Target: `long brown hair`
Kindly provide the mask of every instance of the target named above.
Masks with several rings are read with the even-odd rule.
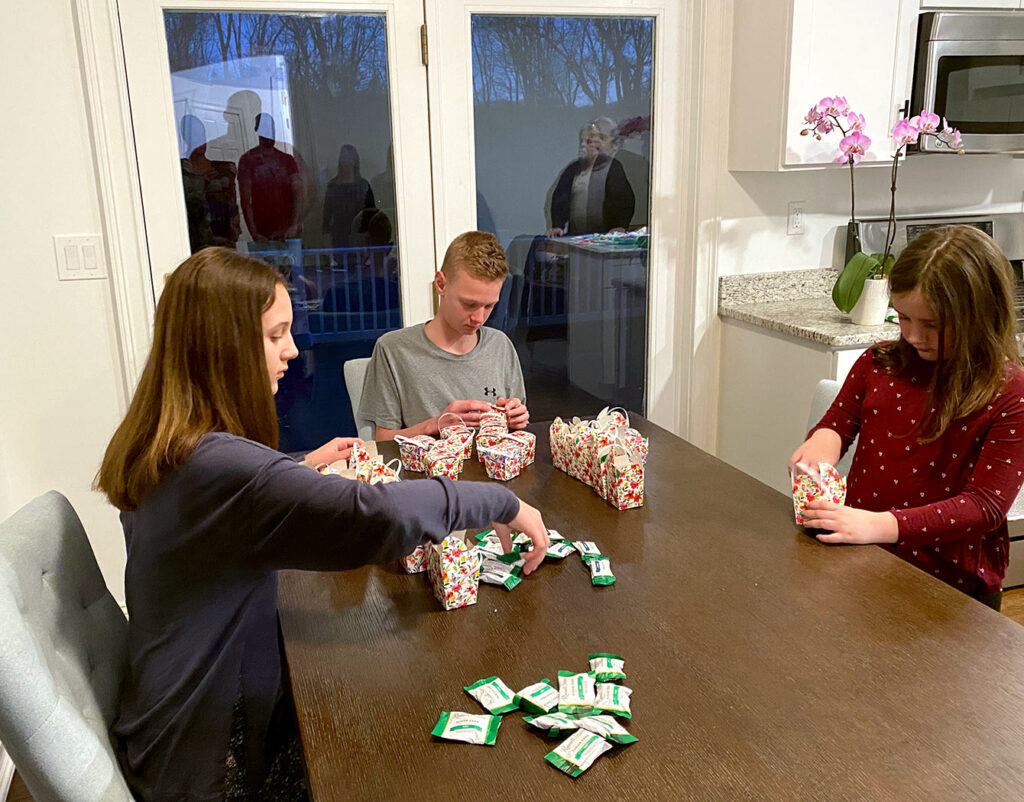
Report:
[[[1014,290],[1012,270],[1009,262],[990,237],[974,227],[960,225],[936,229],[919,236],[906,247],[894,265],[890,277],[892,294],[903,294],[918,289],[934,311],[938,328],[938,355],[930,388],[934,413],[925,416],[919,427],[919,442],[931,442],[939,438],[954,420],[969,415],[985,407],[1004,385],[1009,364],[1021,365],[1016,338],[1017,325],[1013,302]],[[900,372],[917,358],[914,349],[902,339],[874,347],[876,364]]]
[[[118,509],[131,510],[172,470],[182,464],[206,434],[222,430],[276,448],[278,440],[277,419],[262,344],[262,314],[273,301],[281,276],[270,266],[223,247],[206,248],[189,257],[169,276],[157,306],[152,347],[127,414],[110,441],[94,484]]]

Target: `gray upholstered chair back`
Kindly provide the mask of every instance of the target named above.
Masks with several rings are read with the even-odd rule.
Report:
[[[343,366],[344,377],[352,408],[353,414],[357,429],[357,435],[364,440],[373,440],[375,435],[375,428],[372,422],[358,416],[359,405],[362,394],[365,375],[370,359],[365,357],[346,361]]]
[[[28,504],[0,525],[0,737],[36,802],[119,802],[133,799],[119,770],[107,731],[115,714],[126,669],[127,621],[105,584],[79,518],[65,497],[53,490]]]
[[[811,402],[806,431],[808,431],[819,422],[833,402],[842,386],[840,382],[832,380],[820,380],[817,385]],[[835,467],[843,477],[848,475],[857,443],[856,437],[847,452]]]

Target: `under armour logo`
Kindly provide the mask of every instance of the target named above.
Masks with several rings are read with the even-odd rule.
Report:
[[[493,396],[497,397],[497,389],[493,387],[484,387],[484,396]]]

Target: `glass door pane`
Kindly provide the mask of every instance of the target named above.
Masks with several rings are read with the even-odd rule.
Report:
[[[515,344],[523,367],[532,419],[545,420],[558,415],[585,414],[609,403],[646,413],[648,242],[651,176],[652,95],[655,21],[652,17],[471,15],[477,226],[495,233],[506,249],[511,275],[489,324],[505,331]]]
[[[308,14],[164,10],[163,17],[190,250],[219,245],[235,248],[273,264],[289,281],[294,313],[293,332],[300,354],[280,384],[277,396],[282,451],[309,450],[336,435],[356,434],[342,367],[346,360],[369,356],[379,334],[402,326],[395,182],[385,14],[381,13]]]

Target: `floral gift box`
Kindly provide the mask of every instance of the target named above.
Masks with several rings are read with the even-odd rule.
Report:
[[[477,603],[481,562],[480,554],[455,535],[449,535],[439,544],[426,547],[427,555],[427,571],[435,596],[446,611]]]
[[[792,486],[795,520],[798,525],[804,525],[803,513],[808,503],[814,500],[823,499],[839,504],[844,504],[846,496],[846,483],[834,466],[825,462],[819,462],[816,470],[799,462],[792,474]]]
[[[524,467],[530,465],[535,461],[536,437],[533,433],[522,430],[507,433],[506,439],[513,440],[521,443],[524,448]]]
[[[432,477],[443,476],[456,480],[462,471],[464,456],[464,449],[461,443],[454,439],[439,440],[431,445],[426,454],[425,459],[426,472]]]
[[[403,467],[408,471],[421,472],[426,472],[426,454],[429,448],[436,442],[435,438],[425,435],[418,435],[411,437],[397,435],[393,438],[399,445],[399,452]]]
[[[510,438],[506,435],[500,440],[482,451],[487,474],[489,478],[503,481],[507,481],[519,475],[525,464],[525,454],[526,448],[522,442]]]
[[[568,422],[556,417],[549,430],[553,465],[592,487],[600,495],[619,510],[642,506],[644,498],[644,468],[648,452],[648,441],[637,430],[628,427],[628,419],[623,411],[604,409],[595,420],[585,421],[575,418]]]

